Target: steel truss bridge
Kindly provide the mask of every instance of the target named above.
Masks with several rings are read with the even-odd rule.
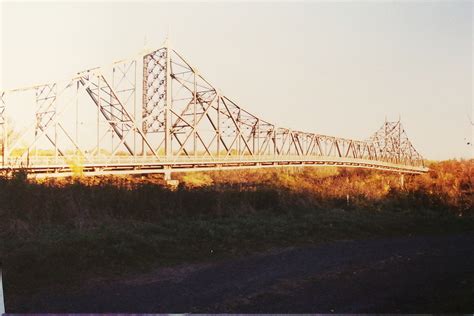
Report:
[[[254,115],[234,102],[208,82],[189,62],[167,43],[161,49],[144,51],[128,59],[78,73],[70,79],[0,92],[0,122],[2,162],[0,170],[5,174],[25,169],[31,177],[69,176],[79,173],[87,175],[150,173],[166,173],[184,171],[292,166],[338,166],[376,169],[415,174],[426,172],[422,157],[412,145],[400,121],[384,123],[379,130],[366,140],[354,140],[293,130],[277,126]]]

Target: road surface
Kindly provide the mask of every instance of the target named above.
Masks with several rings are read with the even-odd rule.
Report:
[[[210,263],[187,265],[174,268],[164,268],[142,276],[114,282],[91,285],[73,293],[52,294],[40,293],[34,297],[17,300],[11,312],[131,312],[149,313],[153,312],[266,313],[381,313],[386,312],[407,313],[456,312],[474,313],[474,233],[466,233],[461,235],[413,237],[355,241],[342,241],[311,247],[279,249],[253,256]]]

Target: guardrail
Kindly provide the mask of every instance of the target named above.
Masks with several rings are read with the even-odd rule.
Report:
[[[168,169],[188,167],[195,167],[219,169],[223,165],[227,166],[231,164],[235,164],[244,166],[248,164],[280,164],[284,163],[293,164],[318,164],[329,165],[354,166],[392,170],[397,170],[420,173],[426,172],[428,169],[422,166],[367,159],[318,156],[299,156],[295,155],[285,156],[262,155],[260,156],[240,156],[210,157],[212,156],[191,157],[187,156],[163,157],[158,158],[154,156],[102,156],[84,157],[80,156],[58,157],[49,156],[35,157],[31,157],[27,159],[11,160],[8,164],[3,165],[2,169],[12,170],[21,169],[35,170],[48,169],[73,169],[74,167],[83,168],[108,169],[112,168],[134,167],[134,169],[145,167],[149,168],[154,166],[158,169],[166,167]]]

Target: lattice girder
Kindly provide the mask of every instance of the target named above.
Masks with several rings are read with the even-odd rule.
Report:
[[[423,166],[423,158],[414,148],[400,122],[387,122],[371,137],[365,141],[356,140],[305,132],[277,126],[249,112],[209,83],[196,68],[174,49],[168,46],[141,54],[138,58],[113,63],[111,77],[101,68],[94,69],[79,73],[67,86],[80,85],[83,94],[96,109],[96,146],[78,142],[78,130],[82,123],[77,120],[74,124],[77,132],[75,138],[72,125],[62,121],[62,102],[56,100],[61,94],[56,83],[34,87],[36,94],[35,123],[28,129],[34,131],[34,141],[29,143],[27,150],[38,147],[38,139],[47,140],[50,146],[54,147],[55,155],[68,156],[72,148],[92,160],[104,152],[111,157],[118,155],[146,158],[153,156],[159,161],[172,163],[186,161],[214,161],[218,164],[228,161],[248,160],[255,161],[279,161],[287,158],[292,161],[316,159],[336,162],[361,160],[411,166]],[[0,100],[0,123],[6,130],[5,108],[6,110],[5,93],[2,92]],[[7,147],[8,139],[3,139],[2,144],[3,157],[7,156],[21,142],[17,140]],[[137,107],[135,99],[139,90],[142,94],[141,103]],[[137,84],[137,67],[142,71],[142,80]],[[103,151],[104,143],[109,146],[107,151]],[[88,121],[94,121],[95,117],[89,117]],[[140,145],[137,149],[137,139]]]

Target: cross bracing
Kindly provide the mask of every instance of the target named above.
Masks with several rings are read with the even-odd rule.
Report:
[[[84,174],[141,173],[236,168],[257,168],[292,165],[328,165],[380,169],[406,173],[426,173],[422,157],[410,142],[400,121],[384,123],[380,129],[366,140],[354,140],[294,130],[277,126],[247,111],[211,84],[181,55],[168,45],[162,48],[142,53],[132,58],[101,67],[81,72],[65,81],[0,92],[0,123],[2,159],[1,168],[5,173],[24,168],[33,176],[57,176],[73,174],[78,167]]]

